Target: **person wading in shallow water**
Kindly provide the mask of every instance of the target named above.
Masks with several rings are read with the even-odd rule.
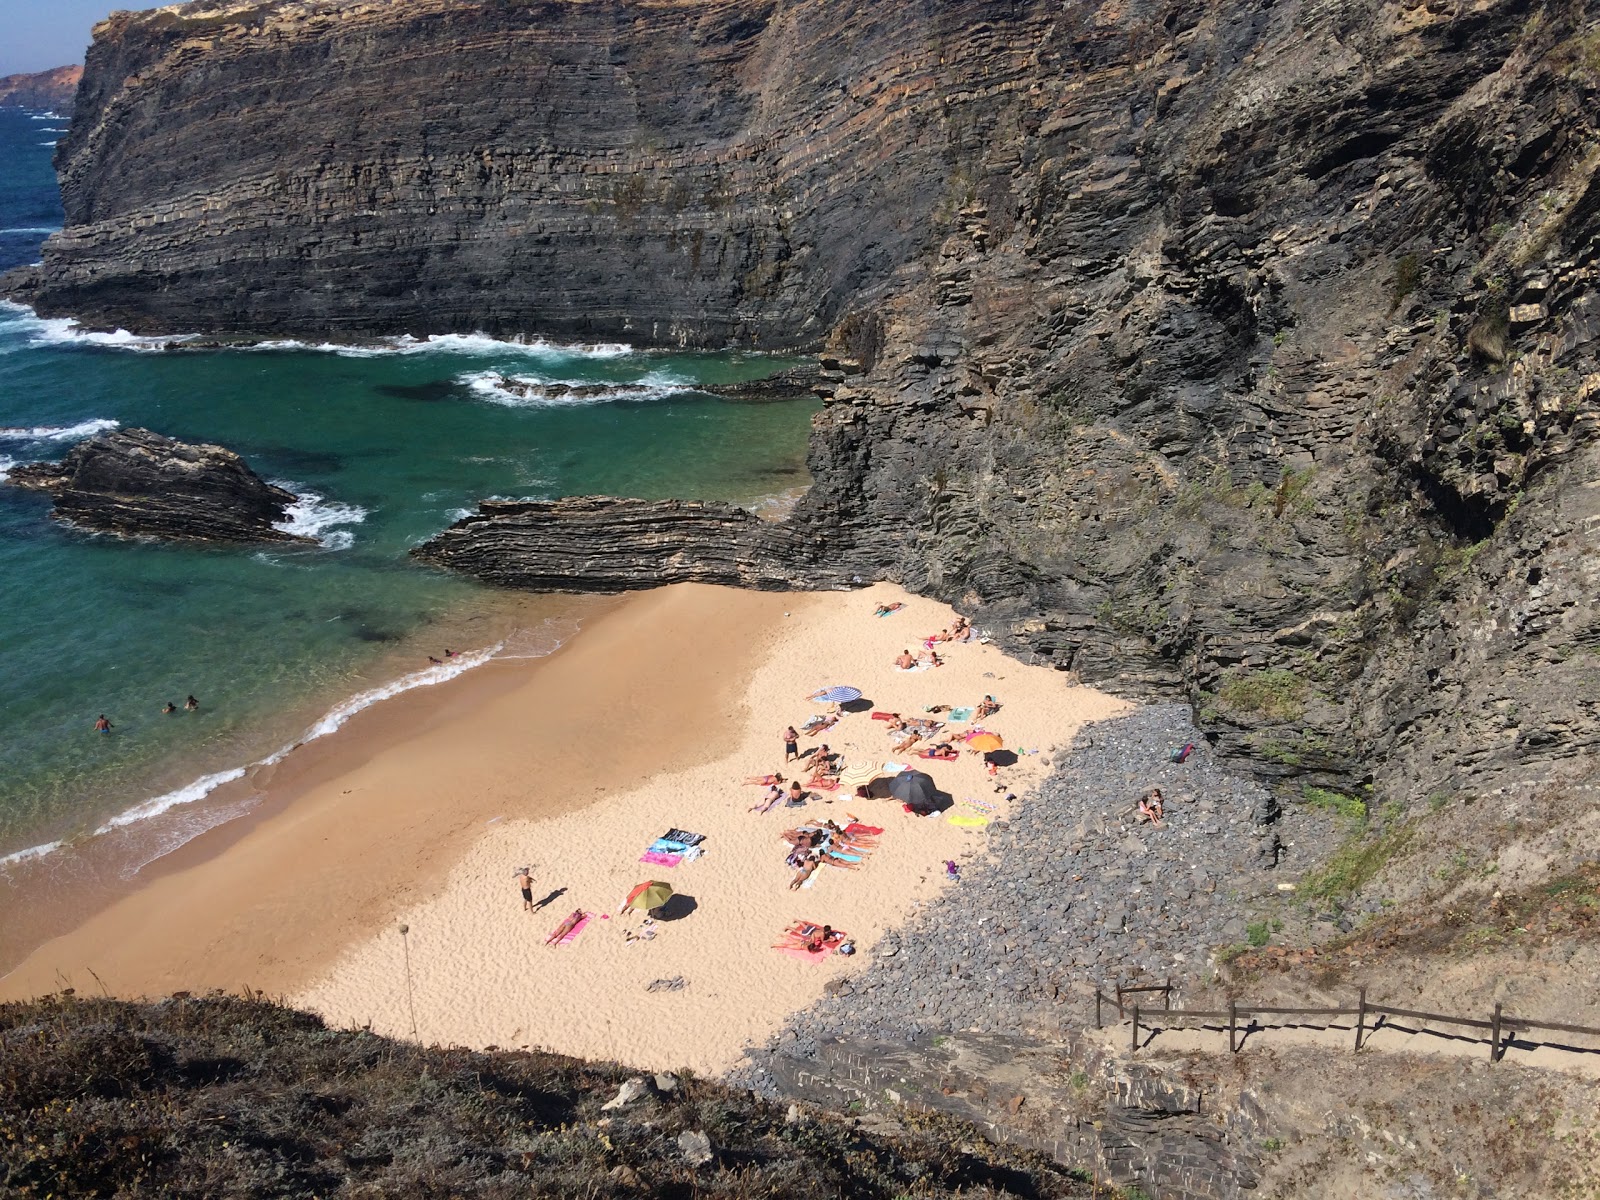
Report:
[[[189,711],[198,711],[200,706],[198,701],[193,695],[189,695],[186,700],[184,708]]]
[[[177,706],[169,701],[163,705],[161,710],[163,714],[167,714],[169,715],[177,711]]]
[[[112,730],[112,725],[105,714],[100,714],[94,725],[95,731],[102,734],[109,734]]]

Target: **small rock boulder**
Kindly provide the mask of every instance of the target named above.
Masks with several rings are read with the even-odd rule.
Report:
[[[602,1111],[611,1111],[618,1110],[649,1094],[649,1088],[645,1080],[641,1077],[635,1077],[627,1080],[622,1084],[616,1097],[602,1105]]]
[[[710,1162],[715,1157],[709,1137],[705,1133],[698,1131],[684,1131],[677,1139],[677,1144],[689,1165],[700,1166]]]
[[[54,499],[53,517],[81,528],[122,535],[184,540],[248,543],[311,543],[315,541],[276,529],[298,497],[261,479],[236,453],[217,445],[184,443],[142,428],[114,430],[76,444],[59,463],[32,463],[12,468],[7,483],[49,493]]]

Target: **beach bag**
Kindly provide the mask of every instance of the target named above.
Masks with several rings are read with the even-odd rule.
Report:
[[[1195,747],[1193,743],[1188,743],[1180,748],[1173,750],[1169,756],[1169,761],[1176,763],[1184,763]]]

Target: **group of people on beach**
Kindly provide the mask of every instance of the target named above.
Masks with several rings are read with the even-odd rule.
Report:
[[[97,718],[94,724],[94,731],[101,734],[110,734],[115,727],[106,714],[102,713]],[[191,694],[187,698],[183,706],[185,711],[198,711],[200,704],[196,697]],[[163,714],[169,715],[178,712],[178,707],[168,700],[160,709]]]

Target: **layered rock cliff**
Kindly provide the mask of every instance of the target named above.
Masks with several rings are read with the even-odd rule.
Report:
[[[783,534],[802,576],[889,578],[956,600],[1017,649],[1129,693],[1187,695],[1208,732],[1267,776],[1357,789],[1406,805],[1450,796],[1490,797],[1483,829],[1516,822],[1519,790],[1577,772],[1600,738],[1595,588],[1600,534],[1596,258],[1600,245],[1600,43],[1594,2],[1344,0],[1082,3],[1006,0],[362,3],[304,0],[234,8],[200,3],[101,24],[60,166],[69,225],[11,290],[43,311],[142,328],[331,334],[482,329],[677,345],[826,346],[831,365],[809,459],[815,482]]]
[[[19,74],[0,77],[0,106],[13,106],[34,109],[45,109],[69,116],[73,110],[75,94],[83,72],[82,66],[72,65],[40,72]]]

